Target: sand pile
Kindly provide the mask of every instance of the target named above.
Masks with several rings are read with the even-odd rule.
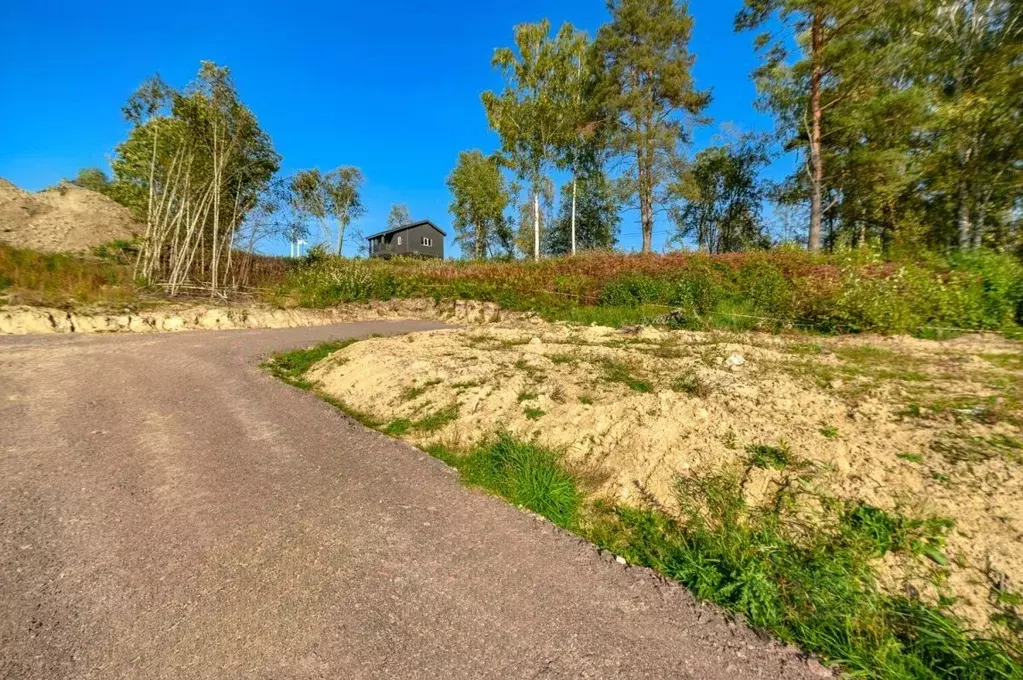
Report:
[[[52,252],[84,252],[103,244],[116,240],[129,240],[144,232],[144,226],[137,224],[127,209],[102,194],[67,183],[36,193],[26,192],[0,177],[0,239],[16,247]]]
[[[832,339],[670,332],[645,329],[632,336],[606,328],[504,322],[497,326],[433,332],[359,342],[319,364],[309,375],[327,393],[385,423],[401,418],[412,423],[438,412],[448,413],[451,421],[436,431],[408,431],[410,440],[467,446],[502,429],[565,450],[569,463],[604,479],[602,491],[628,503],[652,499],[669,509],[675,506],[674,483],[677,474],[699,474],[748,461],[750,444],[781,446],[809,465],[811,484],[829,497],[859,501],[913,518],[948,517],[956,522],[945,549],[951,563],[946,568],[924,559],[881,565],[891,588],[900,592],[909,585],[934,600],[941,591],[958,596],[957,611],[982,628],[996,611],[991,604],[992,578],[1023,590],[1023,456],[1019,401],[1023,376],[1020,345],[992,336],[933,342],[906,338]],[[746,490],[752,500],[767,496],[781,472],[754,469]]]

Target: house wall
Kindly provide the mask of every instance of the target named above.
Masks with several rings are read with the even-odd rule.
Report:
[[[411,253],[440,258],[444,257],[443,235],[435,228],[429,225],[419,225],[402,232],[403,238],[402,252]],[[423,237],[428,237],[432,239],[432,246],[425,246],[421,245]]]
[[[372,239],[372,242],[382,243],[386,249],[384,252],[372,253],[371,256],[382,257],[408,255],[415,255],[440,258],[444,258],[444,235],[437,229],[429,225],[419,225],[408,229]],[[423,236],[432,239],[432,243],[429,247],[422,245]],[[397,243],[400,235],[401,243]]]

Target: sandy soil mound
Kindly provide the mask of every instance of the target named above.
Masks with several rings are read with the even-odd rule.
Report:
[[[948,517],[956,522],[945,549],[952,562],[946,568],[922,558],[878,564],[889,588],[902,592],[909,586],[933,600],[941,593],[958,596],[957,611],[982,628],[996,611],[991,601],[993,580],[1018,592],[1023,586],[1023,458],[1020,404],[1023,381],[1021,346],[994,336],[969,336],[945,343],[898,338],[827,339],[675,332],[646,329],[631,335],[605,328],[509,323],[483,328],[430,332],[358,343],[325,360],[308,375],[327,393],[385,423],[401,417],[411,423],[442,411],[451,422],[432,432],[410,430],[409,439],[466,446],[501,429],[565,450],[570,464],[600,473],[604,491],[628,503],[651,499],[667,508],[675,507],[675,476],[747,464],[749,445],[781,446],[812,469],[812,484],[830,497],[859,501],[913,518]],[[781,472],[755,469],[746,490],[752,501],[767,497]]]
[[[101,194],[68,183],[36,193],[26,192],[0,177],[0,239],[17,247],[53,252],[59,251],[83,252],[115,240],[130,240],[144,231],[144,227],[135,222],[127,209]]]

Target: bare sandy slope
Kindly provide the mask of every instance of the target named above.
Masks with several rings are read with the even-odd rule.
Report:
[[[36,193],[27,192],[0,177],[0,239],[17,247],[52,252],[83,252],[115,240],[130,240],[144,231],[144,227],[136,223],[127,209],[101,194],[68,183]]]
[[[901,590],[908,585],[932,600],[941,592],[958,595],[957,610],[983,628],[994,610],[989,602],[993,580],[1018,590],[1023,584],[1023,457],[1019,399],[1023,376],[1020,345],[994,336],[973,336],[942,342],[897,338],[827,339],[651,331],[630,335],[610,329],[517,322],[482,328],[439,331],[359,343],[324,361],[311,373],[322,389],[355,408],[383,419],[416,419],[443,409],[457,409],[457,417],[437,432],[408,434],[416,442],[439,441],[466,447],[502,429],[566,450],[569,462],[604,479],[603,491],[629,503],[651,498],[667,508],[675,507],[675,476],[746,465],[750,444],[782,445],[810,466],[813,488],[836,498],[853,499],[915,518],[944,517],[956,521],[947,543],[948,571],[927,559],[915,558],[880,565],[890,588]],[[768,497],[782,472],[753,469],[746,490],[752,501]]]

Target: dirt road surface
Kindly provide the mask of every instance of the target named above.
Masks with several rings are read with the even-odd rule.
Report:
[[[435,328],[428,322],[399,322],[269,331],[237,331],[158,335],[0,338],[0,678],[54,678],[621,677],[725,679],[818,677],[822,669],[694,601],[684,590],[600,555],[595,549],[494,497],[461,487],[450,468],[409,446],[364,429],[322,401],[265,375],[257,365],[267,353],[329,339]]]

